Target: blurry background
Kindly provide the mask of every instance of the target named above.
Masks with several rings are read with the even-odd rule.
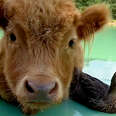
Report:
[[[75,0],[76,2],[76,6],[82,10],[83,10],[87,7],[91,5],[101,3],[105,3],[110,7],[112,14],[113,19],[116,19],[116,0]]]

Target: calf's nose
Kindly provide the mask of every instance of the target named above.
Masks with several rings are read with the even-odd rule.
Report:
[[[26,80],[25,85],[26,91],[37,98],[38,101],[44,102],[52,100],[52,97],[56,96],[58,88],[58,85],[56,81],[52,81],[47,83],[38,83],[38,84],[33,81],[29,80]]]

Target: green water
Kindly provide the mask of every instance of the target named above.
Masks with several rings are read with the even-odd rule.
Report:
[[[42,112],[40,112],[36,115],[34,116],[116,116],[116,114],[108,114],[95,111],[91,110],[86,107],[74,102],[70,100],[69,100],[67,101],[66,101],[59,105],[53,106],[50,108]],[[6,103],[2,101],[0,101],[1,105],[0,103],[0,116],[24,116],[21,112],[19,108],[17,108],[14,106]]]
[[[86,48],[86,52],[85,59],[88,59],[88,56],[90,60],[96,59],[107,60],[112,61],[116,61],[116,28],[112,27],[106,27],[105,29],[100,32],[96,34],[95,39],[92,46],[91,52],[88,53],[87,47],[88,48],[87,46]]]
[[[4,37],[4,31],[0,29],[0,39]]]
[[[97,34],[96,33],[94,44],[93,42],[93,47],[91,52],[90,55],[89,59],[98,59],[107,60],[116,61],[116,29],[114,28],[108,27],[110,28],[106,28],[101,32]],[[116,114],[108,114],[95,111],[91,110],[86,107],[74,102],[75,101],[68,100],[62,103],[63,104],[53,106],[46,110],[42,112],[40,112],[36,115],[34,116],[116,116]],[[22,112],[21,114],[20,106],[18,107],[16,107],[1,100],[0,101],[0,116],[23,116]],[[89,58],[88,57],[88,52],[86,51],[85,59]],[[0,38],[3,37],[3,32],[0,33]]]

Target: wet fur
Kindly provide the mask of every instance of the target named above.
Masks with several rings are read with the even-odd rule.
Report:
[[[79,71],[75,69],[74,76],[74,77],[71,84],[70,93],[70,98],[75,101],[80,103],[92,109],[107,113],[116,113],[116,88],[115,90],[116,84],[116,72],[112,78],[111,84],[110,86],[97,79],[96,78],[89,75],[85,73]]]

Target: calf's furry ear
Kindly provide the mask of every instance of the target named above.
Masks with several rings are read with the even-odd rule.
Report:
[[[94,33],[98,31],[103,27],[104,27],[105,24],[107,24],[110,18],[110,12],[108,8],[107,9],[106,5],[102,4],[97,4],[99,5],[94,5],[85,10],[81,15],[79,24],[78,25],[77,29],[77,33],[80,39],[82,40],[82,39],[86,41],[86,40],[90,40],[89,39]]]

